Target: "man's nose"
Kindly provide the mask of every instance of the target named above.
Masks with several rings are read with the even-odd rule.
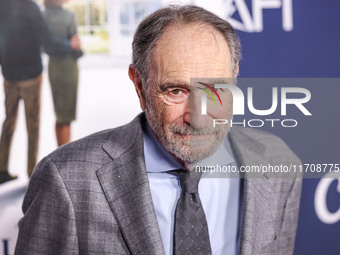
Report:
[[[185,122],[193,127],[197,129],[201,129],[206,127],[208,123],[208,116],[202,114],[201,95],[201,93],[194,92],[190,92],[190,96],[188,102],[187,101],[185,107],[184,122]]]

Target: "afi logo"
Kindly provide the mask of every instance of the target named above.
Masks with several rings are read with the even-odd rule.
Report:
[[[252,0],[251,3],[252,8],[251,13],[244,0],[226,0],[226,19],[235,29],[246,32],[263,32],[263,11],[266,9],[282,9],[282,27],[284,31],[293,31],[293,13],[292,0]],[[237,12],[238,12],[241,22],[232,18],[232,15]]]

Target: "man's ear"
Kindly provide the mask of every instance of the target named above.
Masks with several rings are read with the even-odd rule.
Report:
[[[239,73],[239,63],[237,62],[235,69],[236,67],[236,74],[235,77],[236,75],[235,79],[238,75]]]
[[[132,64],[129,67],[128,73],[131,80],[134,84],[137,94],[139,98],[141,109],[144,111],[146,107],[146,101],[144,88],[142,82],[142,80],[138,71]]]

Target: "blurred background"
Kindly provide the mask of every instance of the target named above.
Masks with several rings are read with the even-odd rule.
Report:
[[[134,88],[127,75],[128,67],[131,61],[131,43],[136,27],[144,17],[166,4],[180,4],[189,3],[204,7],[230,22],[239,34],[243,50],[243,56],[240,66],[240,78],[321,78],[319,83],[303,84],[312,94],[311,107],[313,115],[312,119],[295,129],[267,129],[283,138],[304,163],[340,163],[340,120],[339,116],[340,106],[340,60],[340,1],[336,0],[321,1],[317,0],[202,0],[181,1],[152,0],[70,0],[63,6],[75,14],[83,49],[85,54],[79,61],[79,84],[77,108],[77,120],[72,123],[72,140],[78,139],[94,132],[119,126],[128,122],[140,112],[139,103]],[[304,179],[295,255],[340,254],[340,178]],[[26,174],[27,154],[27,137],[24,108],[21,101],[17,125],[12,144],[9,169],[11,174],[19,176],[17,180],[0,185],[0,255],[13,254],[16,241],[18,219],[22,217],[21,206],[28,179]],[[46,70],[47,56],[43,55],[44,62],[39,149],[39,160],[57,148],[54,130],[55,120],[51,92]],[[0,75],[0,124],[5,119],[3,79]],[[43,11],[42,0],[36,0]],[[256,93],[262,93],[260,88]]]

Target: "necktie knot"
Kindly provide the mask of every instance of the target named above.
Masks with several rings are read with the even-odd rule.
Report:
[[[183,169],[185,170],[179,169],[181,170],[176,170],[168,171],[168,173],[179,177],[181,188],[182,186],[182,192],[187,193],[198,193],[198,184],[202,173],[200,172],[190,171]]]

